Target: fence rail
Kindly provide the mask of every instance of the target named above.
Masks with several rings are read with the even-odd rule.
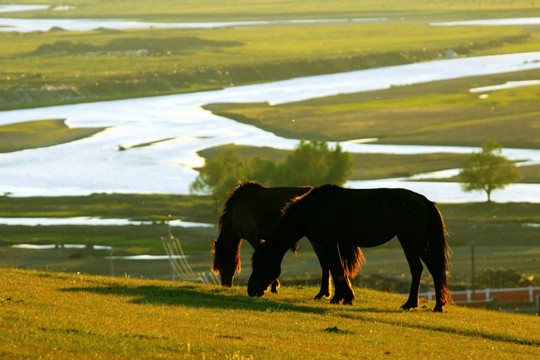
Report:
[[[496,298],[499,303],[509,303],[530,302],[534,302],[540,294],[540,287],[528,286],[530,287],[515,288],[493,289],[472,290],[458,291],[453,291],[452,294],[455,303],[469,303],[481,301],[491,301]],[[430,300],[434,299],[435,293],[431,291],[428,292],[420,293],[420,297],[426,298]]]

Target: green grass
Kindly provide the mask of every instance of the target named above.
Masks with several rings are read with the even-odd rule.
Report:
[[[537,317],[449,306],[445,314],[431,313],[432,302],[422,302],[419,310],[407,312],[397,310],[405,298],[395,295],[356,288],[356,303],[352,306],[330,305],[327,300],[319,301],[311,300],[314,288],[282,287],[279,295],[268,295],[260,299],[247,297],[244,287],[225,288],[185,283],[72,275],[2,269],[0,292],[0,356],[7,358],[171,358],[202,359],[328,359],[360,358],[379,359],[395,358],[444,359],[462,357],[500,359],[535,359],[540,345]]]
[[[360,3],[352,1],[344,1],[330,5],[324,2],[296,2],[289,6],[279,1],[224,4],[213,1],[172,3],[167,1],[140,0],[135,6],[131,3],[75,2],[76,10],[64,12],[54,11],[19,13],[21,17],[130,18],[163,21],[204,21],[254,19],[287,19],[385,17],[389,20],[377,23],[359,23],[351,22],[295,25],[284,24],[246,28],[202,29],[161,29],[114,31],[105,29],[83,32],[55,31],[22,34],[6,32],[0,34],[0,78],[5,84],[0,91],[0,109],[7,109],[198,91],[259,82],[265,82],[301,76],[324,74],[437,59],[442,58],[446,49],[453,49],[464,55],[526,51],[537,49],[539,41],[538,27],[433,27],[428,24],[442,17],[457,19],[480,17],[500,17],[504,8],[505,16],[532,16],[540,7],[527,2],[489,3],[491,8],[481,10],[487,4],[471,5],[464,1],[438,6],[426,1],[403,4],[398,1]],[[141,48],[149,51],[141,54]]]
[[[218,214],[216,206],[210,198],[206,196],[158,194],[93,194],[88,196],[44,197],[2,197],[0,203],[0,217],[74,217],[81,216],[128,219],[140,221],[163,221],[169,218],[187,221],[203,222],[212,221]]]
[[[105,129],[102,128],[70,128],[64,124],[64,120],[45,120],[43,121],[33,121],[0,126],[0,153],[17,151],[27,149],[45,147],[65,143],[82,139],[89,137]]]
[[[385,1],[369,0],[363,1],[347,0],[331,3],[321,0],[302,0],[292,3],[279,0],[244,0],[229,2],[214,0],[183,0],[181,8],[175,0],[123,2],[105,2],[97,0],[74,0],[69,3],[76,8],[69,11],[46,11],[22,12],[16,15],[21,17],[86,18],[121,18],[166,21],[210,21],[268,19],[336,18],[371,17],[387,17],[398,20],[406,17],[416,19],[423,19],[427,16],[438,19],[447,19],[464,18],[468,19],[525,16],[533,16],[540,13],[539,5],[528,0],[510,1],[487,0],[474,2],[463,0],[449,2],[444,0],[428,1],[405,1],[389,0]],[[62,0],[35,0],[31,3],[38,4],[66,5]],[[6,1],[7,4],[28,3],[24,0]]]
[[[378,138],[378,143],[393,144],[413,144],[478,146],[490,139],[496,139],[505,147],[530,148],[540,148],[540,139],[537,135],[538,131],[540,110],[539,85],[487,92],[487,99],[478,98],[480,94],[468,92],[472,88],[500,84],[507,82],[540,78],[540,70],[520,72],[433,82],[422,84],[394,87],[384,90],[342,95],[272,106],[268,104],[221,104],[207,105],[206,108],[218,114],[257,126],[282,136],[296,138],[321,138],[341,141],[366,138]]]

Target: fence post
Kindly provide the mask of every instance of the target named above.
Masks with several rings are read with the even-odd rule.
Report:
[[[467,298],[467,302],[471,302],[471,295],[472,291],[470,290],[466,290]]]

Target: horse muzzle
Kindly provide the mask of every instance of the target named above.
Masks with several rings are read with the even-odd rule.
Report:
[[[265,288],[259,284],[258,284],[250,278],[247,288],[248,295],[252,297],[259,297],[263,296],[266,291],[268,287]]]
[[[248,295],[251,297],[259,297],[263,296],[265,292],[263,291],[257,291],[251,290],[251,292],[248,288]]]

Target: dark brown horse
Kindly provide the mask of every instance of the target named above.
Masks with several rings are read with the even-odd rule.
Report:
[[[227,286],[232,286],[234,274],[241,271],[240,253],[241,241],[245,238],[255,250],[259,247],[262,239],[268,238],[282,214],[282,210],[288,202],[312,189],[311,187],[267,187],[254,182],[246,182],[231,190],[223,208],[219,221],[219,234],[213,245],[214,257],[212,267],[213,271],[220,274],[222,285]],[[314,297],[318,299],[330,296],[329,269],[323,249],[319,244],[312,244],[315,252],[318,257],[322,270],[322,279],[320,292]],[[350,276],[354,276],[363,256],[358,246],[347,249],[342,249],[346,273]],[[278,284],[276,276],[272,285],[272,291],[276,292]],[[296,249],[295,244],[289,248]]]
[[[262,296],[271,282],[280,275],[282,259],[287,249],[294,245],[301,237],[306,236],[312,243],[322,248],[327,257],[335,287],[335,295],[330,302],[335,303],[353,304],[354,295],[340,257],[340,247],[374,247],[385,243],[397,236],[407,258],[412,276],[412,282],[408,300],[401,307],[406,310],[418,307],[418,294],[423,267],[421,260],[425,263],[433,278],[436,292],[436,304],[434,310],[442,312],[444,305],[451,301],[451,295],[447,285],[447,275],[449,259],[449,249],[445,236],[446,232],[442,217],[436,205],[420,194],[404,189],[369,189],[361,190],[347,189],[332,185],[324,185],[311,190],[288,205],[271,236],[255,250],[252,261],[253,271],[248,283],[248,295],[253,296]]]

